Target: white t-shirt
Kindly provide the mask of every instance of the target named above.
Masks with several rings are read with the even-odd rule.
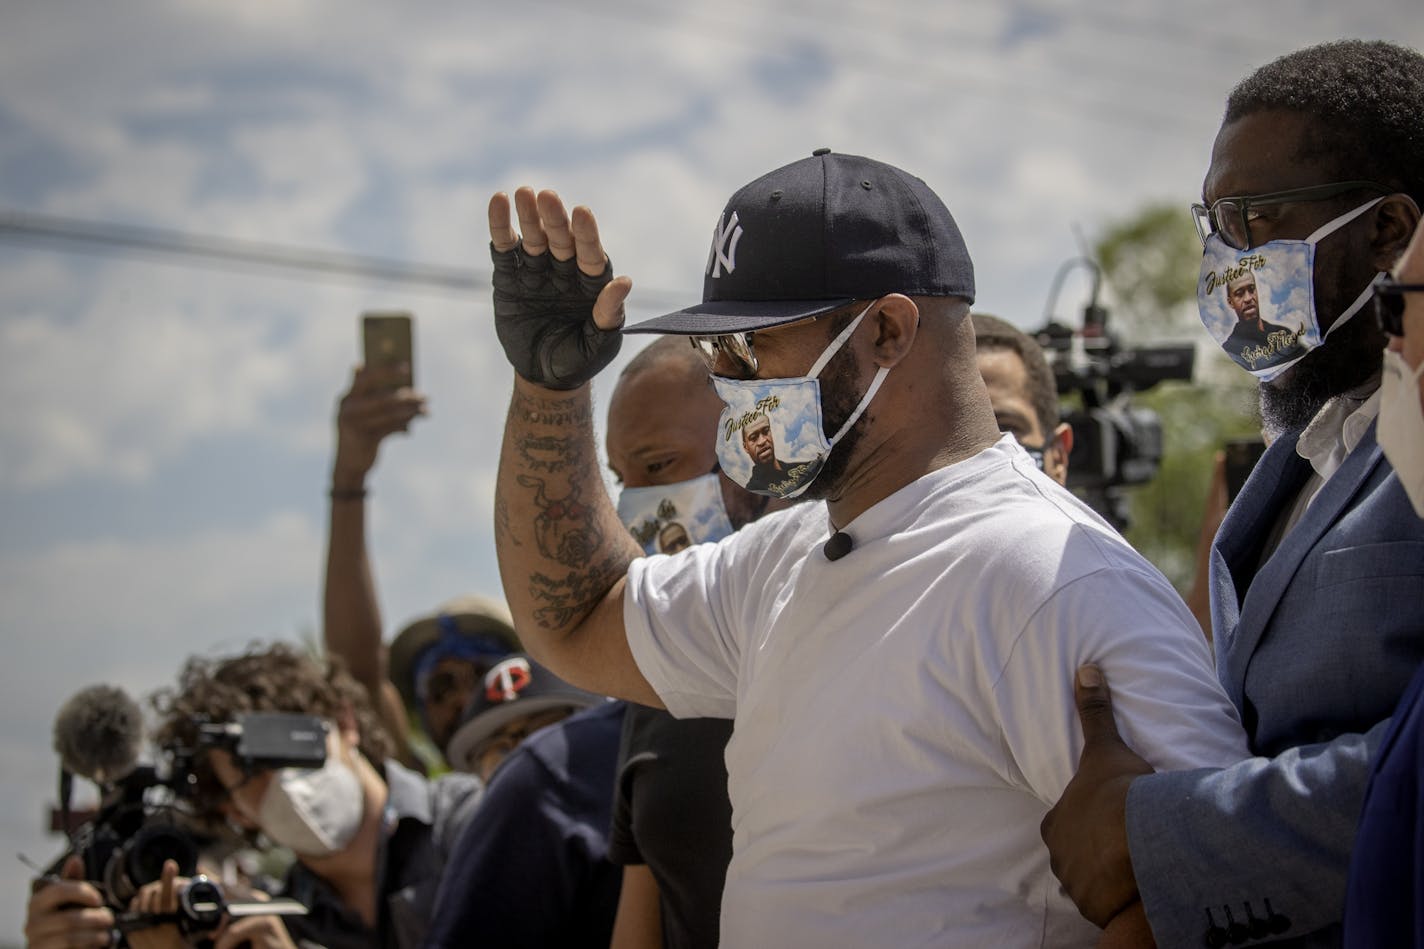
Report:
[[[970,459],[924,477],[870,508],[847,527],[855,548],[833,563],[821,551],[830,529],[824,504],[807,502],[764,519],[718,544],[635,561],[629,570],[625,610],[628,640],[641,671],[674,715],[735,717],[735,730],[726,752],[735,841],[722,910],[722,945],[736,947],[1089,946],[1096,936],[1053,879],[1038,825],[1074,772],[1083,741],[1071,687],[1076,667],[1087,660],[1104,666],[1125,740],[1159,769],[1227,765],[1248,754],[1238,718],[1215,677],[1207,644],[1173,587],[1105,522],[1043,475],[1010,437]]]

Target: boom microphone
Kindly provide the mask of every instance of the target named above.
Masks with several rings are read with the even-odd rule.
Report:
[[[53,746],[65,770],[86,778],[102,786],[108,786],[128,775],[138,762],[143,735],[142,713],[137,703],[120,688],[107,685],[94,685],[79,691],[61,707],[56,717],[53,732]]]

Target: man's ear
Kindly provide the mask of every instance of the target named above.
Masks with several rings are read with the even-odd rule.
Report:
[[[1375,270],[1390,272],[1404,252],[1420,222],[1421,212],[1414,200],[1408,194],[1396,193],[1388,196],[1375,208],[1372,248]]]
[[[870,316],[876,323],[876,338],[874,346],[874,360],[877,367],[893,368],[907,355],[917,334],[919,319],[919,309],[912,299],[901,294],[889,294],[874,303],[875,310]]]
[[[1073,443],[1073,432],[1070,424],[1062,421],[1054,431],[1052,437],[1045,446],[1044,457],[1045,473],[1061,484],[1066,484],[1070,456]]]

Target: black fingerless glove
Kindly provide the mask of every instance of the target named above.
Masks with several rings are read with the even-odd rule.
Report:
[[[615,358],[621,345],[621,331],[600,329],[593,320],[593,304],[602,288],[612,280],[611,261],[598,276],[589,277],[580,270],[575,258],[559,262],[548,252],[537,255],[526,254],[521,243],[508,251],[498,251],[492,246],[495,329],[509,361],[521,378],[551,389],[570,390],[587,382]]]

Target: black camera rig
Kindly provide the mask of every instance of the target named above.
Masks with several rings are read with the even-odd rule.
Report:
[[[1067,484],[1091,506],[1122,531],[1130,522],[1124,487],[1147,483],[1157,474],[1164,450],[1161,420],[1152,409],[1132,404],[1132,396],[1169,380],[1191,380],[1194,368],[1195,348],[1191,343],[1125,348],[1110,330],[1108,309],[1098,302],[1102,270],[1092,258],[1078,257],[1065,262],[1056,276],[1049,296],[1050,310],[1066,271],[1085,266],[1093,272],[1091,295],[1078,331],[1047,316],[1044,326],[1033,334],[1050,362],[1059,395],[1078,394],[1082,407],[1063,412],[1063,419],[1073,427],[1074,441],[1069,462]]]
[[[306,911],[293,902],[228,903],[218,885],[197,873],[201,850],[213,841],[213,829],[197,816],[192,803],[197,786],[198,758],[217,748],[226,751],[245,772],[291,767],[318,768],[325,762],[328,725],[318,717],[282,713],[246,713],[227,723],[198,723],[196,747],[161,749],[165,767],[129,764],[118,778],[83,767],[84,760],[98,760],[102,751],[92,745],[106,736],[60,735],[63,719],[56,726],[56,742],[79,759],[63,761],[60,773],[60,811],[66,830],[70,825],[70,797],[75,773],[96,781],[102,794],[96,815],[72,832],[67,851],[46,872],[55,876],[71,854],[83,860],[84,878],[96,886],[119,920],[119,933],[165,922],[177,922],[188,936],[218,925],[223,915],[251,915],[257,912],[290,914]],[[179,914],[171,919],[127,912],[131,901],[140,888],[159,879],[167,860],[177,863],[179,876],[193,879],[181,894]],[[104,687],[97,699],[83,693],[74,700],[111,701],[122,692]],[[111,709],[90,709],[91,717],[103,718]]]

